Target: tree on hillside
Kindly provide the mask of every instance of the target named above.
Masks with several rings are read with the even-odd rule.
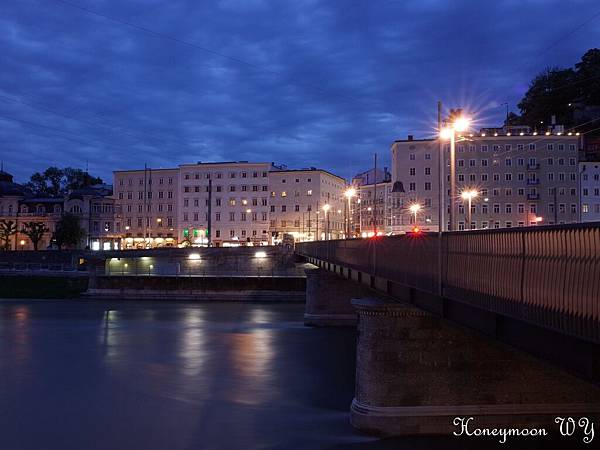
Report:
[[[88,173],[80,169],[68,167],[61,169],[57,167],[49,167],[42,173],[37,172],[32,175],[29,182],[24,185],[36,195],[44,197],[51,197],[64,196],[71,190],[79,189],[102,183],[102,178],[92,176]]]
[[[520,124],[528,125],[536,130],[544,129],[550,124],[551,116],[556,116],[556,123],[570,127],[582,125],[591,119],[585,115],[588,107],[600,106],[600,49],[595,48],[587,51],[573,68],[549,68],[536,76],[531,82],[528,90],[518,105],[522,115],[509,118],[509,124],[513,125]],[[576,108],[584,113],[574,114]],[[594,123],[590,128],[598,127]],[[578,130],[583,131],[585,127]]]
[[[576,93],[575,78],[575,72],[571,69],[549,68],[535,77],[525,95],[518,105],[521,112],[521,120],[526,124],[537,130],[545,129],[550,123],[551,117],[555,116],[557,124],[561,124],[569,127],[573,125],[573,114],[570,105]]]
[[[39,243],[43,237],[44,234],[49,231],[43,222],[35,222],[26,222],[23,224],[23,228],[21,232],[26,235],[30,239],[35,250],[37,251]]]
[[[584,102],[587,105],[600,105],[600,49],[589,49],[582,57],[581,61],[575,64],[577,79],[577,87],[576,91],[578,96],[575,100]]]
[[[81,227],[79,217],[70,213],[65,213],[61,218],[57,224],[53,239],[60,250],[64,247],[78,247],[85,236],[85,230]]]
[[[0,221],[0,250],[10,250],[10,240],[12,236],[16,234],[17,228],[15,221],[9,220],[4,219]]]

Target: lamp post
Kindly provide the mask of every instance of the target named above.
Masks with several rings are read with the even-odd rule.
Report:
[[[450,231],[456,230],[456,197],[456,157],[455,150],[456,132],[463,132],[468,129],[470,121],[464,117],[460,116],[456,118],[440,131],[440,137],[446,140],[450,140],[450,206]]]
[[[325,240],[329,240],[330,238],[329,233],[330,235],[329,222],[329,214],[330,206],[329,204],[325,204],[322,208],[325,213],[326,224],[325,239]]]
[[[409,209],[413,215],[414,219],[414,223],[416,226],[417,222],[417,215],[418,213],[421,209],[422,208],[420,204],[417,203],[410,205]]]
[[[356,194],[356,189],[352,187],[349,187],[344,193],[347,199],[347,206],[346,229],[346,236],[347,240],[350,236],[351,232],[351,224],[350,220],[351,214],[351,200]]]
[[[21,251],[23,251],[24,250],[25,240],[21,239],[23,240],[20,240]]]
[[[468,223],[468,229],[471,230],[472,228],[472,210],[471,212],[472,204],[472,200],[476,197],[478,196],[478,192],[476,190],[472,189],[470,190],[466,190],[461,193],[461,196],[463,200],[467,200],[468,202],[468,209],[467,213]]]

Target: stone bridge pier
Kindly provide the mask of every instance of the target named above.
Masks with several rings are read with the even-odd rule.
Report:
[[[459,429],[452,423],[456,417],[473,417],[473,427],[504,428],[543,427],[550,433],[557,431],[556,416],[600,418],[600,391],[598,387],[538,358],[511,347],[477,331],[455,324],[403,301],[390,297],[390,290],[375,291],[379,283],[370,275],[354,273],[345,268],[325,263],[320,269],[307,270],[306,324],[325,326],[349,325],[357,322],[357,356],[355,397],[350,408],[350,419],[353,427],[379,435],[449,434]]]

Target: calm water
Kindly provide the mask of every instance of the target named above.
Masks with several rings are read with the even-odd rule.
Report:
[[[348,412],[354,389],[355,338],[353,330],[305,328],[302,323],[303,305],[162,303],[156,302],[0,301],[0,449],[132,449],[373,448],[441,448],[441,439],[377,440],[354,431],[348,422]]]

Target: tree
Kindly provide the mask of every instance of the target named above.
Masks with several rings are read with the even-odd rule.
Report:
[[[581,61],[575,64],[576,76],[577,97],[575,100],[580,101],[587,105],[600,105],[600,49],[595,48],[589,50],[582,56]]]
[[[65,246],[78,247],[85,236],[85,231],[80,224],[79,217],[70,213],[65,213],[61,218],[57,224],[53,239],[60,250]]]
[[[556,123],[569,127],[573,125],[573,117],[572,108],[569,106],[576,94],[575,77],[575,72],[571,69],[549,68],[534,78],[525,95],[518,105],[523,123],[537,130],[545,129],[550,123],[551,116],[555,116]]]
[[[69,191],[83,188],[102,183],[102,179],[97,177],[92,176],[83,170],[69,167],[62,169],[55,167],[49,167],[42,173],[37,172],[32,175],[29,182],[24,185],[36,195],[44,197],[56,197],[66,195]]]
[[[17,231],[17,227],[15,222],[11,220],[7,220],[3,219],[4,220],[0,220],[0,250],[10,250],[10,239]]]
[[[29,237],[33,245],[34,248],[37,252],[39,243],[43,237],[44,234],[49,231],[43,222],[35,222],[25,222],[23,225],[22,233]]]

